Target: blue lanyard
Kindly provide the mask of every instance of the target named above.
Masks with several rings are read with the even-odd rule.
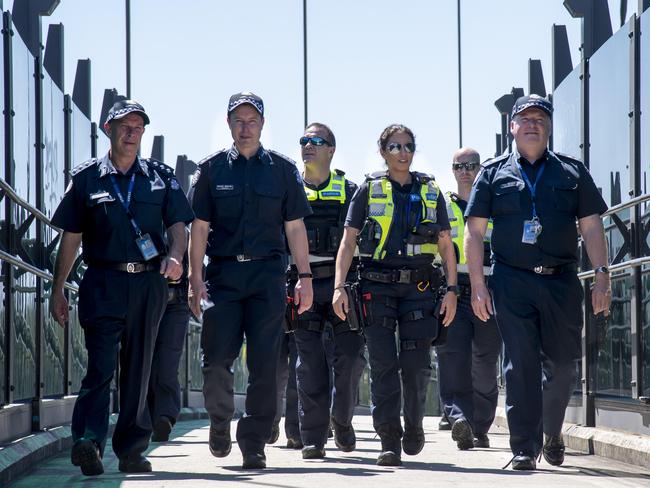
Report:
[[[520,163],[517,161],[516,163],[521,175],[531,194],[532,206],[532,218],[537,219],[535,196],[536,188],[539,181],[545,169],[545,163],[542,163],[540,169],[538,170],[534,184],[531,183],[527,175],[523,169]]]
[[[139,227],[135,221],[132,213],[130,210],[130,206],[132,194],[134,186],[135,178],[135,173],[133,173],[130,180],[126,200],[124,198],[115,179],[113,174],[109,175],[113,185],[115,191],[117,196],[127,215],[137,235],[140,236],[142,235],[141,231]]]

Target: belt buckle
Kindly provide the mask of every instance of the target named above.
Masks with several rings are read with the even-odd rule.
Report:
[[[534,270],[535,273],[540,274],[543,272],[543,266],[535,266],[533,270]]]
[[[135,263],[129,262],[128,264],[127,262],[126,269],[127,273],[135,273]]]
[[[398,270],[398,283],[406,284],[410,283],[411,277],[411,270],[407,269],[402,269]]]
[[[236,257],[237,262],[247,262],[253,260],[249,257],[246,257],[246,255],[242,254],[237,254]]]

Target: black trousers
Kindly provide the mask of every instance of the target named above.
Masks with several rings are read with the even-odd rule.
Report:
[[[471,295],[464,294],[459,297],[455,319],[447,330],[446,344],[436,348],[437,355],[439,392],[444,414],[451,423],[461,419],[467,420],[472,426],[475,433],[480,434],[487,433],[494,419],[498,399],[497,376],[497,364],[501,346],[501,339],[496,322],[492,317],[486,324],[476,317],[471,307]]]
[[[276,377],[280,342],[283,332],[282,322],[285,308],[285,266],[282,259],[242,262],[230,261],[209,264],[206,271],[206,278],[209,296],[215,305],[204,312],[201,342],[203,353],[203,365],[205,406],[210,416],[212,425],[219,430],[229,429],[234,412],[233,377],[232,365],[239,354],[245,335],[246,339],[246,362],[249,374],[244,416],[238,422],[236,435],[239,446],[243,453],[261,452],[270,435],[276,411],[277,381]]]
[[[506,407],[510,436],[510,445],[513,453],[524,452],[530,455],[537,455],[543,447],[543,434],[556,435],[560,433],[567,405],[576,384],[576,361],[581,357],[581,330],[583,322],[582,304],[583,296],[582,285],[574,272],[551,276],[540,276],[531,271],[514,268],[501,263],[495,263],[489,285],[492,293],[497,323],[504,342],[504,370],[506,382]]]
[[[358,399],[358,385],[366,363],[364,355],[364,337],[357,331],[350,331],[346,324],[334,313],[332,305],[333,277],[313,280],[314,302],[312,308],[299,316],[294,333],[298,357],[296,368],[299,405],[300,434],[304,445],[324,445],[327,441],[327,433],[331,415],[340,425],[351,425],[354,410]],[[333,332],[333,357],[329,363],[323,336],[326,321],[331,324]],[[317,326],[321,330],[308,330]],[[333,386],[331,379],[333,369]]]
[[[168,302],[163,316],[160,323],[156,340],[149,384],[148,401],[152,422],[162,416],[168,417],[173,424],[177,420],[181,407],[181,391],[178,376],[178,371],[190,317],[190,312],[187,299],[187,289],[179,287]]]
[[[277,410],[274,422],[279,423],[284,410],[285,418],[285,422],[284,426],[285,434],[288,438],[300,439],[298,412],[298,397],[296,381],[296,368],[297,354],[295,340],[293,333],[286,333],[281,340],[277,377],[278,389],[276,406]]]
[[[420,291],[417,284],[384,284],[361,279],[362,294],[369,299],[364,303],[368,313],[365,331],[370,363],[372,412],[374,426],[377,431],[382,425],[388,425],[402,432],[400,413],[403,398],[404,421],[406,426],[416,428],[421,427],[424,414],[427,390],[432,373],[431,354],[431,341],[436,335],[438,323],[433,314],[436,297],[429,286]],[[421,317],[408,316],[410,312],[421,312]],[[395,331],[395,324],[400,338],[396,342]]]
[[[98,442],[103,455],[106,440],[110,402],[110,384],[116,368],[118,352],[120,357],[120,412],[113,436],[113,449],[119,458],[145,451],[148,446],[152,426],[147,404],[147,390],[155,341],[159,323],[167,301],[167,282],[157,271],[132,274],[124,272],[89,267],[84,274],[79,291],[79,319],[85,334],[85,340],[88,353],[88,370],[82,382],[73,413],[71,430],[74,441],[83,438]]]

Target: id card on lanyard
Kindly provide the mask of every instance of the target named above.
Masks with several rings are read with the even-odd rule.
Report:
[[[142,234],[142,233],[130,209],[130,206],[135,179],[135,173],[133,173],[130,180],[126,200],[123,196],[117,184],[115,177],[111,174],[110,176],[116,195],[125,211],[133,228],[137,235],[135,242],[142,255],[144,260],[148,261],[158,256],[159,254],[152,239],[148,233]]]
[[[543,162],[536,175],[535,182],[531,184],[530,180],[518,160],[516,163],[522,177],[531,194],[532,208],[532,219],[524,221],[523,228],[522,243],[527,244],[536,244],[538,236],[540,235],[543,229],[538,217],[536,210],[536,188],[545,169],[546,164]]]

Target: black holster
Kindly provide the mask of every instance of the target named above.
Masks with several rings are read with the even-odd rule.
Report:
[[[363,316],[360,312],[359,282],[353,283],[345,283],[344,289],[347,295],[349,308],[347,315],[347,320],[350,330],[360,332],[363,326],[362,321]]]
[[[298,318],[298,308],[295,303],[293,297],[288,295],[286,298],[286,302],[287,304],[285,312],[285,318],[284,325],[286,334],[295,330]]]

